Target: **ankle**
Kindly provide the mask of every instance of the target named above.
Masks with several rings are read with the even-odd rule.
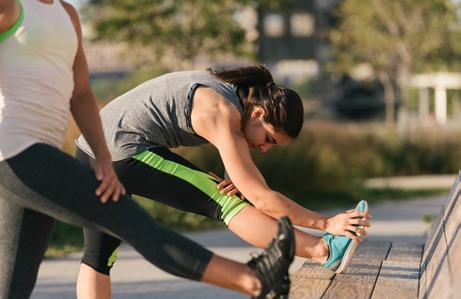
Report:
[[[317,252],[317,254],[314,260],[321,263],[322,264],[326,262],[329,256],[329,249],[327,244],[323,238],[322,237],[319,241],[318,245],[316,246]]]
[[[245,274],[242,278],[242,285],[246,293],[252,296],[252,297],[256,297],[261,293],[262,289],[262,284],[255,271],[249,267],[247,267],[247,270]]]

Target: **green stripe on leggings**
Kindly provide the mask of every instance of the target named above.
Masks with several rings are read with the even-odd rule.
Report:
[[[116,248],[111,255],[108,260],[107,266],[111,268],[114,263],[117,257],[118,253],[118,248]]]
[[[183,165],[163,158],[161,156],[149,151],[144,151],[133,157],[135,159],[163,172],[177,177],[188,182],[206,194],[221,206],[221,219],[227,226],[231,219],[243,208],[249,204],[236,196],[221,195],[219,190],[216,189],[216,184],[213,177],[201,171],[194,170]]]
[[[22,5],[20,1],[19,0],[17,1],[20,8],[20,14],[18,18],[14,24],[5,31],[1,33],[0,34],[0,43],[2,42],[14,34],[19,27],[22,23],[24,18],[24,10]]]

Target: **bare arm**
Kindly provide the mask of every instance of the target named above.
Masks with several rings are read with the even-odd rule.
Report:
[[[352,228],[351,224],[357,224],[358,220],[353,218],[361,215],[355,211],[349,211],[330,218],[305,208],[298,204],[279,192],[272,190],[266,183],[262,175],[254,163],[251,157],[248,143],[240,129],[240,114],[220,95],[208,88],[199,88],[195,93],[192,114],[192,124],[195,132],[206,139],[217,148],[227,171],[233,183],[244,196],[261,212],[276,219],[286,215],[297,225],[330,232],[334,234],[343,234],[355,239],[359,239],[348,231]],[[368,226],[364,221],[359,223]]]
[[[64,7],[70,16],[75,28],[78,38],[78,47],[73,66],[74,80],[74,88],[70,104],[70,110],[78,126],[94,153],[96,160],[95,170],[97,178],[103,182],[96,191],[96,195],[101,196],[101,202],[106,202],[110,195],[116,202],[120,195],[126,192],[118,180],[112,167],[111,157],[105,141],[98,107],[89,83],[89,73],[87,64],[82,45],[82,37],[80,24],[77,12],[71,5],[62,1]]]
[[[226,169],[233,182],[246,198],[259,210],[269,216],[277,219],[285,215],[289,216],[294,224],[321,230],[325,230],[327,226],[327,217],[307,209],[301,206],[281,193],[273,190],[267,185],[262,175],[252,160],[248,146],[243,136],[235,132],[227,132],[227,136],[221,132],[221,136],[212,142],[218,149]]]
[[[16,0],[0,0],[0,33],[4,32],[14,24],[18,18],[20,13],[20,9],[18,4]]]

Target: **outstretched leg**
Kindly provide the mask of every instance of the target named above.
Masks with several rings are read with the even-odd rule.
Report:
[[[277,221],[274,219],[264,214],[252,206],[247,206],[240,211],[230,222],[228,228],[241,238],[253,245],[258,247],[263,248],[268,244],[277,230]],[[328,247],[322,238],[313,236],[299,230],[295,230],[296,248],[295,255],[313,260],[321,263],[325,262],[328,256]]]

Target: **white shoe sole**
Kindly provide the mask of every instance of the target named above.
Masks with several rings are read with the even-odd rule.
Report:
[[[342,259],[340,264],[336,270],[335,271],[336,274],[339,274],[343,272],[347,267],[352,259],[353,256],[359,244],[356,240],[352,240],[344,255],[343,259]],[[368,212],[368,204],[365,200],[365,208],[364,212]]]

